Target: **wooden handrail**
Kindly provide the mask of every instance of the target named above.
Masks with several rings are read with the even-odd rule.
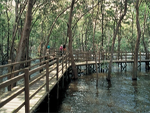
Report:
[[[17,70],[13,72],[9,72],[8,74],[2,75],[1,74],[0,79],[10,76],[12,74],[13,74],[24,71],[24,73],[20,74],[19,75],[2,82],[1,84],[0,82],[0,89],[7,87],[11,84],[17,82],[21,79],[23,79],[25,84],[25,87],[22,87],[14,92],[11,97],[6,97],[6,99],[1,101],[0,103],[0,107],[4,106],[6,104],[14,98],[19,95],[24,91],[25,91],[25,102],[21,103],[21,105],[15,110],[17,111],[23,107],[24,104],[26,107],[26,112],[29,112],[30,110],[30,106],[29,102],[31,98],[35,96],[45,85],[46,87],[46,91],[48,94],[49,90],[49,84],[51,80],[55,77],[57,77],[54,79],[58,80],[59,74],[59,72],[64,73],[64,68],[68,69],[67,68],[67,66],[70,65],[70,59],[68,56],[68,54],[66,54],[61,57],[55,58],[57,59],[50,62],[51,59],[49,57],[48,59],[41,62],[28,67],[23,69]],[[90,61],[94,56],[95,55],[91,52],[78,52],[74,53],[74,58],[75,56],[77,63],[81,58],[83,62],[85,60],[87,65],[89,60]],[[33,94],[29,96],[29,89],[32,85],[36,83],[44,77],[46,77],[46,79],[44,83],[38,88],[37,89]],[[35,78],[30,80],[29,79],[30,76],[41,69],[43,69],[44,70],[40,73],[35,75]],[[102,53],[99,50],[96,54],[97,57],[99,62],[100,62]],[[18,61],[17,63],[13,63],[2,66],[0,66],[2,69],[2,67],[6,67],[16,65],[20,64],[19,63]],[[125,56],[125,60],[127,60],[127,58],[128,52],[122,52],[122,56]],[[139,54],[140,60],[141,62],[141,56],[145,56],[146,55],[140,52]],[[50,78],[49,75],[53,70],[56,70],[56,73],[53,73]],[[104,53],[104,54],[106,57],[109,56],[109,53],[105,52]],[[37,67],[38,68],[30,69],[33,67],[38,65],[42,65]],[[24,61],[20,63],[28,63]],[[55,64],[56,64],[55,67],[51,66]],[[44,57],[46,56],[42,57],[40,58],[46,58]],[[116,56],[117,56],[117,54],[113,55]],[[130,56],[132,56],[131,54]],[[33,59],[32,60],[33,62]]]

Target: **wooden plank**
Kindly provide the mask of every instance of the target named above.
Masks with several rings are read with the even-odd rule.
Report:
[[[24,74],[25,73],[21,74],[15,77],[4,82],[0,83],[0,89],[8,86],[13,83],[18,81],[19,80],[23,78]]]
[[[34,80],[30,82],[30,86],[33,82],[34,83],[29,89],[29,97],[32,98],[29,102],[30,102],[30,108],[31,112],[35,110],[43,100],[46,96],[47,95],[46,88],[46,87],[41,88],[40,92],[39,90],[36,94],[35,93],[39,87],[46,84],[46,80],[45,73],[46,75],[46,70],[45,70],[41,73],[41,77],[38,78],[40,78],[38,82],[34,82],[37,80],[35,78]],[[56,65],[54,69],[54,66],[50,66],[49,69],[49,78],[48,76],[49,80],[49,91],[51,91],[57,83],[58,82],[60,81],[61,77],[63,77],[64,74],[67,69],[70,65],[71,64],[64,65],[63,70],[64,71],[61,71],[62,67],[62,64],[61,63],[57,64],[59,65],[59,69],[58,80],[56,80],[56,73],[57,75],[56,67]],[[22,93],[15,98],[11,100],[11,101],[2,107],[0,109],[0,113],[3,113],[12,112],[16,109],[21,105],[23,105],[25,100],[24,101],[25,95],[24,97],[24,92]],[[90,61],[86,62],[84,59],[83,62],[76,63],[76,65],[85,65],[86,63],[89,64],[95,64],[95,61]],[[125,62],[129,63],[130,62],[135,62],[132,60],[113,60],[114,63],[118,63],[120,62],[125,63]],[[24,106],[17,112],[19,113],[23,113],[25,112],[25,108]],[[105,62],[107,63],[111,60],[104,60],[100,61],[100,63]],[[141,60],[141,62],[150,62],[150,60]],[[57,61],[55,59],[55,61],[49,64],[50,65],[55,62]],[[64,59],[66,59],[65,62],[67,62],[67,57]],[[34,96],[32,97],[32,94],[33,95],[36,95]],[[61,57],[60,59],[62,59]]]
[[[14,112],[14,110],[15,110],[22,105],[23,102],[24,104],[24,97],[25,99],[24,92],[22,93],[15,98],[10,101],[10,102],[6,104],[2,107],[0,109],[0,113]],[[29,101],[30,103],[30,112],[34,111],[36,109],[46,96],[47,95],[46,88],[47,87],[43,87],[36,95],[32,97],[33,98]],[[53,70],[49,75],[49,79],[52,79],[48,82],[50,83],[49,86],[49,90],[50,92],[61,78],[65,72],[67,70],[64,66],[64,71],[63,71],[64,73],[62,73],[62,72],[61,70],[59,74],[58,75],[58,80],[56,80],[56,76],[54,77],[52,76],[56,74],[56,70]],[[30,87],[29,90],[30,96],[33,95],[39,86],[42,86],[42,84],[46,84],[46,80],[44,76],[39,82],[37,82]],[[20,113],[25,113],[25,106],[24,106],[17,112]],[[45,74],[45,70],[41,73]],[[59,68],[63,68],[61,66],[63,65],[60,65]],[[68,69],[69,65],[67,65],[67,67]]]

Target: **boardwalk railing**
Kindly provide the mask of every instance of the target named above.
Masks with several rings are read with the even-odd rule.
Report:
[[[102,52],[98,51],[95,53],[91,52],[84,52],[78,51],[74,51],[74,53],[73,53],[75,61],[78,62],[93,61],[95,60],[95,55],[96,53],[97,60],[97,62],[100,62],[102,60],[110,60],[111,53],[106,52]],[[118,56],[118,53],[113,53],[113,60],[122,60],[126,61],[130,60],[134,60],[134,53],[126,52],[120,52]],[[139,51],[138,56],[139,61],[147,59],[146,58],[146,54],[141,52],[140,53]],[[150,55],[148,52],[148,59]]]
[[[0,75],[0,112],[5,110],[9,112],[5,106],[13,106],[10,112],[15,112],[22,111],[29,112],[33,110],[36,106],[38,102],[38,98],[43,99],[49,92],[54,86],[53,84],[56,84],[57,82],[70,65],[70,59],[67,54],[62,56],[58,55],[61,52],[57,51],[58,57],[54,56],[50,58],[50,55],[37,58],[26,61],[12,63],[9,60],[9,64],[1,66],[0,65],[0,69],[3,68],[7,68],[8,72],[8,73]],[[102,61],[111,59],[110,58],[110,53],[105,52],[101,53],[100,51],[96,52],[96,54],[92,52],[88,52],[74,51],[73,55],[76,63],[83,62],[86,64],[89,62],[95,61],[95,54],[97,57],[97,62],[99,63]],[[127,61],[133,59],[133,53],[123,52],[121,52],[118,58],[118,53],[114,53],[113,60],[118,60],[116,61],[123,60]],[[145,57],[146,53],[139,53],[138,57],[141,62],[142,57],[146,58]],[[15,70],[12,68],[15,66],[20,66],[23,65],[21,69]],[[32,64],[28,67],[24,67],[29,63]],[[9,104],[11,100],[12,101],[11,104]],[[12,105],[14,102],[15,106]],[[17,98],[19,100],[14,100]]]
[[[33,109],[33,108],[37,101],[35,97],[38,96],[40,96],[44,98],[51,89],[49,88],[54,87],[49,83],[60,80],[59,79],[59,76],[63,74],[64,73],[64,69],[67,69],[68,63],[69,60],[67,55],[63,55],[62,57],[58,57],[54,59],[47,58],[47,60],[42,60],[44,61],[35,64],[31,66],[18,70],[16,70],[12,72],[10,72],[4,75],[2,75],[1,74],[0,79],[4,80],[0,83],[0,93],[1,91],[0,98],[0,108],[1,108],[11,101],[12,100],[19,96],[22,101],[22,103],[17,103],[17,101],[15,101],[15,108],[11,108],[14,109],[13,112],[17,112],[21,109],[25,109],[25,113],[27,113]],[[14,66],[15,65],[21,65],[19,64],[30,62],[37,59],[32,59],[32,60],[15,63],[11,63],[3,66],[0,66],[0,68],[4,67],[8,67],[9,68]],[[46,57],[42,57],[38,59],[46,59],[44,58]],[[11,76],[16,74],[17,72],[17,76]],[[44,92],[43,94],[39,94],[42,92]],[[15,86],[14,88],[14,83],[16,83]],[[25,108],[22,107],[25,106]],[[10,87],[11,85],[11,89]],[[18,104],[18,108],[17,106]],[[0,110],[1,113],[1,109]]]

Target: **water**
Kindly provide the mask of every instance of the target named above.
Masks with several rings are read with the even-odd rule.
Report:
[[[146,73],[143,69],[142,72],[138,72],[138,76],[137,81],[132,81],[132,73],[131,71],[123,72],[116,71],[118,67],[114,66],[115,70],[112,75],[111,82],[107,82],[106,79],[106,73],[99,73],[98,76],[99,80],[98,85],[98,87],[96,87],[96,74],[86,75],[81,76],[79,79],[70,83],[68,89],[66,90],[65,97],[62,102],[59,108],[58,113],[150,113],[150,87],[149,89],[150,83],[150,73],[148,72]],[[128,67],[130,71],[130,64]]]

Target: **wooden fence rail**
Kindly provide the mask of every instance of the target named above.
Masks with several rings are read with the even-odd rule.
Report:
[[[23,108],[24,105],[25,107],[24,109],[26,113],[30,112],[32,108],[33,110],[32,101],[38,94],[39,97],[38,93],[43,92],[43,97],[49,93],[51,85],[50,83],[52,83],[59,80],[59,76],[61,73],[61,75],[66,71],[63,69],[67,69],[71,64],[70,59],[68,53],[64,55],[60,56],[60,52],[58,50],[57,53],[57,57],[55,56],[51,60],[50,55],[25,61],[18,62],[14,63],[6,64],[7,65],[0,66],[0,69],[6,67],[9,69],[8,73],[0,76],[0,79],[4,80],[0,83],[0,91],[5,93],[1,93],[0,100],[0,109],[12,100],[19,96],[22,101],[21,102],[23,103],[19,103],[18,107],[13,110],[13,112],[17,112]],[[76,63],[81,62],[85,62],[86,66],[89,62],[95,61],[95,56],[97,56],[96,60],[99,64],[102,61],[111,59],[110,58],[110,53],[97,51],[96,53],[91,52],[87,52],[75,51],[73,54]],[[118,58],[118,53],[114,53],[113,60],[120,60],[129,61],[128,57],[130,57],[130,59],[133,59],[133,53],[125,52],[121,52],[119,57]],[[12,70],[12,67],[15,66],[32,62],[37,60],[41,60],[41,62],[36,63],[27,67],[17,70]],[[142,57],[146,58],[145,55],[147,54],[139,52],[138,57],[141,62]],[[13,83],[17,83],[15,87],[11,87],[15,84]],[[13,76],[11,75],[16,75],[17,73],[17,76]],[[32,88],[36,88],[33,91]],[[6,89],[7,87],[8,91]]]
[[[13,99],[20,95],[24,92],[24,96],[25,98],[23,102],[12,112],[18,112],[24,105],[25,107],[25,113],[27,113],[29,112],[31,107],[30,104],[30,100],[39,92],[45,87],[45,93],[46,95],[49,91],[49,83],[54,79],[52,78],[57,78],[54,80],[58,80],[59,73],[63,73],[63,67],[67,67],[68,60],[67,55],[63,55],[65,56],[54,59],[56,60],[51,61],[51,59],[48,59],[32,66],[19,70],[17,70],[13,72],[0,76],[1,80],[3,77],[7,77],[11,75],[12,74],[19,73],[17,72],[22,72],[22,73],[18,75],[6,80],[1,83],[0,84],[0,90],[4,89],[10,85],[16,82],[20,82],[21,79],[21,84],[17,85],[17,86],[12,88],[11,91],[6,92],[1,95],[0,100],[0,108],[7,104],[8,103]],[[32,85],[38,84],[42,79],[43,83],[39,85],[40,86],[33,91],[35,92],[30,92],[30,89]],[[43,70],[42,72],[35,75],[35,77],[31,78],[30,76],[35,73],[40,71],[41,69]],[[11,66],[16,65],[16,63],[12,63],[13,64],[9,64],[6,66]],[[32,70],[31,67],[36,66],[38,65],[40,65]],[[40,58],[45,58],[43,57],[42,57]],[[5,65],[4,67],[6,67]],[[25,84],[22,84],[23,83]]]

